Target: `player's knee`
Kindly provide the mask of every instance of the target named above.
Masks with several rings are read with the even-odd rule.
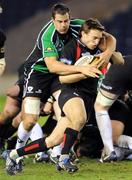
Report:
[[[13,119],[12,124],[13,127],[18,128],[19,124],[20,124],[17,120]]]
[[[40,113],[40,99],[35,99],[25,98],[24,103],[24,113],[28,115],[29,113],[29,115],[33,115],[38,116]]]
[[[86,119],[80,119],[82,120],[78,121],[78,125],[74,125],[77,127],[75,129],[78,131],[80,131],[84,126],[86,122]]]
[[[19,125],[21,121],[22,121],[21,116],[18,116],[14,118],[12,122],[12,126],[16,128],[18,128]]]
[[[115,100],[108,97],[104,95],[99,91],[97,96],[96,99],[94,106],[94,108],[96,112],[100,111],[104,111],[109,109],[110,106],[111,108],[111,106]]]
[[[38,119],[38,115],[28,114],[22,113],[22,118],[24,126],[25,129],[29,131],[33,128],[36,123]]]
[[[74,118],[72,121],[73,127],[75,129],[78,131],[81,131],[79,130],[83,128],[82,127],[85,125],[87,118],[86,113],[81,113],[79,114],[75,117]]]
[[[106,109],[106,107],[104,105],[100,104],[101,103],[96,101],[94,105],[94,108],[96,112],[102,111]]]
[[[5,122],[12,120],[11,119],[17,114],[15,113],[9,109],[4,109],[4,111],[0,113],[0,118],[1,124],[3,121],[3,125]]]
[[[13,98],[18,96],[18,95],[20,91],[19,86],[15,85],[14,86],[9,88],[9,89],[6,90],[6,95]]]
[[[24,128],[28,131],[30,131],[35,125],[36,123],[37,122],[32,119],[30,119],[26,122],[24,122]]]

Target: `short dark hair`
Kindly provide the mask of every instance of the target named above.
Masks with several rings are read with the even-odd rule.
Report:
[[[81,36],[81,32],[84,31],[86,33],[90,32],[89,31],[89,30],[94,29],[101,30],[99,31],[104,31],[105,29],[103,25],[96,19],[92,18],[91,18],[87,20],[86,20],[82,26],[81,26],[80,30],[80,34]]]
[[[62,4],[55,4],[52,8],[52,18],[54,19],[56,14],[59,14],[63,15],[67,13],[68,13],[70,17],[70,11],[68,7],[64,4],[60,3]]]

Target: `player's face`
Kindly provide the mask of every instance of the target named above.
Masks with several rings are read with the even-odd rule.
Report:
[[[69,14],[68,13],[64,14],[66,15],[56,14],[54,19],[53,20],[54,25],[57,31],[61,34],[66,34],[69,28],[70,20]]]
[[[103,34],[103,32],[98,30],[92,29],[87,33],[83,32],[82,31],[82,35],[81,39],[84,44],[90,49],[92,50],[96,48],[99,44]]]

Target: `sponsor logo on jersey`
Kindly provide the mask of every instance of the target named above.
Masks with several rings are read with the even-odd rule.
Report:
[[[28,88],[28,92],[26,93],[33,93],[33,90],[32,92],[33,88],[34,87],[30,86]]]
[[[42,92],[41,88],[40,90],[39,88],[36,92],[35,90],[35,93],[41,94]]]
[[[72,60],[71,60],[64,58],[60,58],[60,61],[66,64],[71,65],[72,64]]]
[[[112,90],[112,87],[111,86],[107,86],[102,83],[101,86],[106,89],[108,90]]]
[[[80,54],[83,56],[89,56],[91,54],[89,52],[85,52],[85,53]]]
[[[79,94],[75,92],[73,94],[77,96],[79,96]]]
[[[50,52],[48,53],[53,52],[55,52],[53,51],[55,50],[50,47],[49,47],[45,49],[45,52]]]

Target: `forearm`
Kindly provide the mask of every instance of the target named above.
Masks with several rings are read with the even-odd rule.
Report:
[[[116,41],[115,37],[110,34],[105,32],[104,35],[106,38],[106,49],[105,50],[107,53],[112,55],[116,48]]]
[[[81,68],[78,66],[71,65],[67,65],[62,62],[58,61],[54,58],[50,57],[51,58],[45,58],[45,61],[48,68],[51,73],[57,73],[55,74],[65,75],[77,73],[81,72]]]
[[[101,75],[101,71],[99,70],[94,66],[90,64],[85,65],[87,66],[83,66],[67,65],[65,64],[56,60],[56,59],[52,57],[52,58],[45,59],[46,64],[48,68],[51,73],[55,73],[61,75],[66,75],[75,74],[79,74],[77,73],[83,74],[87,76],[93,77],[95,78],[96,76],[97,78],[100,73]]]
[[[67,65],[66,65],[63,63],[58,62],[60,63],[55,65],[57,66],[53,66],[55,67],[52,69],[51,68],[51,72],[54,73],[61,75],[66,75],[78,73],[80,72],[80,70],[79,66]]]
[[[74,83],[87,78],[88,77],[83,74],[79,73],[77,74],[73,74],[69,75],[59,76],[59,79],[62,84],[65,83]]]
[[[121,53],[119,52],[114,52],[112,55],[111,59],[112,59],[113,64],[122,64],[123,66],[124,62],[124,59]]]

